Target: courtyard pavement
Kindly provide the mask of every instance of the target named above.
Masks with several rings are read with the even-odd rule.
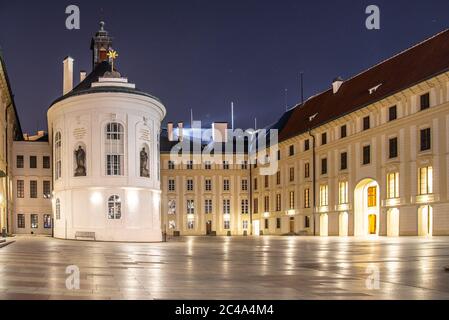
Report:
[[[164,299],[256,299],[432,299],[449,299],[449,273],[443,269],[449,264],[449,238],[384,238],[376,239],[285,237],[231,238],[185,238],[157,244],[100,243],[67,241],[36,237],[16,237],[14,243],[0,249],[0,299]],[[72,274],[66,274],[67,266],[78,266],[80,273],[80,290],[67,290],[66,280]]]

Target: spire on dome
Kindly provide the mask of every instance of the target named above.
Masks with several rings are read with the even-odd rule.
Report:
[[[105,61],[108,61],[108,55],[107,57],[108,52],[112,49],[112,42],[113,38],[109,36],[109,33],[105,29],[105,22],[101,21],[100,24],[100,29],[95,35],[92,39],[91,45],[91,49],[93,54],[93,68]]]

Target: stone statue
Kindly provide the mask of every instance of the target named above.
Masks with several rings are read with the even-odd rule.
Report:
[[[149,159],[148,154],[145,149],[145,146],[140,153],[140,173],[141,177],[149,178],[150,176],[148,166],[148,161]]]
[[[86,176],[86,153],[82,147],[80,145],[79,148],[74,152],[76,160],[77,167],[75,171],[75,177],[82,177]]]

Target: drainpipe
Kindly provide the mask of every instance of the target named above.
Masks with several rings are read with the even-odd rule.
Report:
[[[313,185],[313,210],[313,235],[316,236],[316,139],[315,135],[312,134],[312,130],[310,128],[309,133],[309,135],[312,139],[312,143],[313,163],[313,167],[312,171],[313,171],[312,175]]]

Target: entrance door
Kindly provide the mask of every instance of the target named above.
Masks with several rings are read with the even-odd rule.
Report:
[[[295,233],[295,218],[291,217],[290,220],[290,232],[291,234]]]
[[[374,235],[376,234],[377,226],[377,216],[375,214],[371,214],[370,216],[369,214],[369,233],[370,235]]]
[[[207,221],[206,226],[206,233],[207,235],[211,235],[212,233],[212,221]]]

